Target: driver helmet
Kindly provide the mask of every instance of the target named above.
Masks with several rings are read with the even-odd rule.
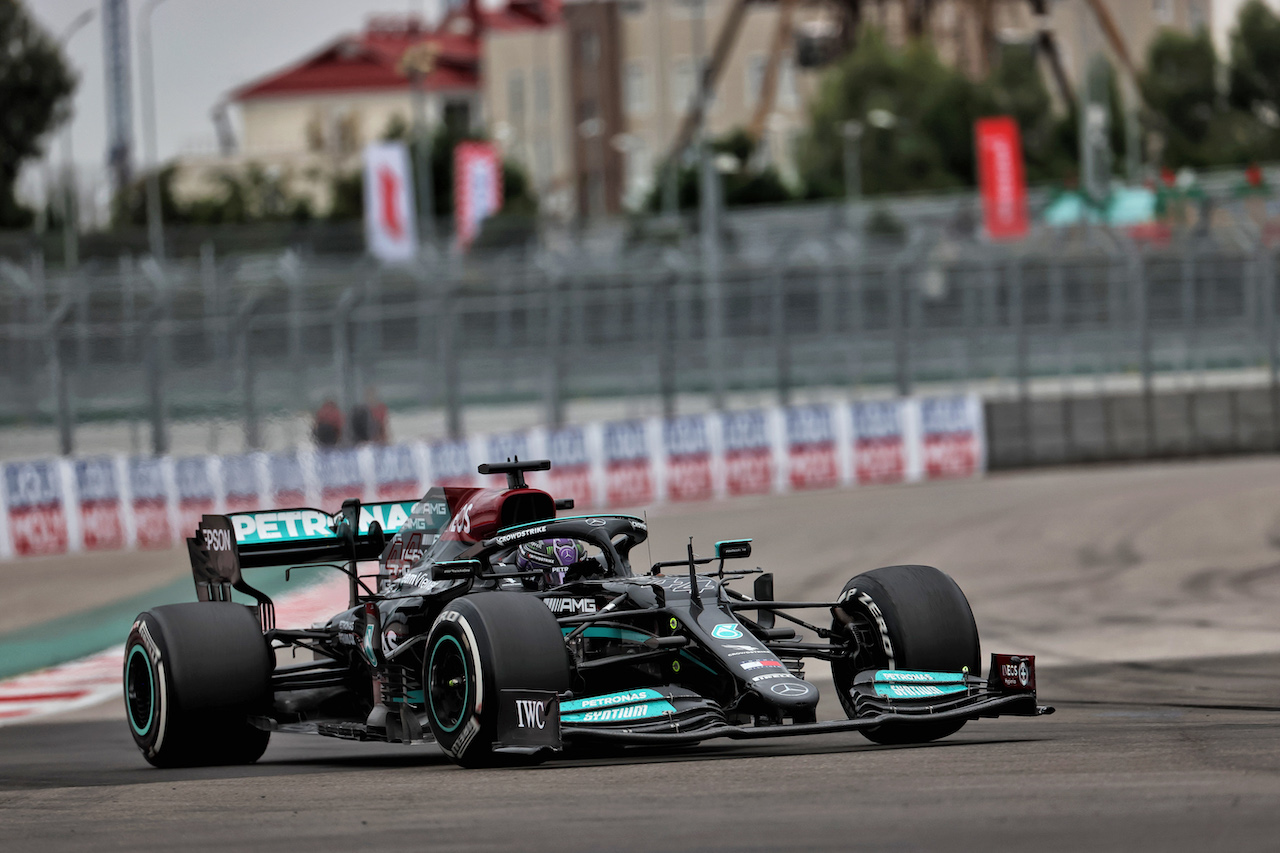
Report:
[[[586,550],[582,543],[576,540],[567,538],[555,538],[528,542],[519,546],[516,556],[516,564],[523,571],[542,570],[547,585],[558,585],[564,583],[565,571],[568,567],[586,558]]]

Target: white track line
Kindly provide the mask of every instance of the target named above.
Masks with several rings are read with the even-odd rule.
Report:
[[[123,644],[78,660],[0,681],[0,726],[25,722],[98,704],[111,699],[122,701],[122,674],[124,648]],[[276,605],[277,625],[294,627],[305,627],[328,618],[346,607],[348,599],[348,582],[346,578],[335,578],[285,596]]]

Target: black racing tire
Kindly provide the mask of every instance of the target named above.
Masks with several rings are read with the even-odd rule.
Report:
[[[570,658],[557,620],[540,598],[521,593],[487,592],[462,597],[449,603],[431,627],[424,650],[423,689],[429,725],[438,745],[454,763],[469,768],[540,760],[541,756],[515,756],[491,751],[496,738],[500,690],[515,689],[563,692],[570,688]]]
[[[982,673],[979,635],[969,603],[954,579],[935,568],[916,564],[878,568],[855,577],[845,584],[840,599],[845,609],[858,620],[864,630],[876,638],[870,649],[863,648],[855,660],[832,660],[832,673],[839,699],[849,719],[857,716],[850,691],[857,672],[868,669],[908,669],[947,672],[967,671],[975,676]],[[873,742],[884,744],[923,743],[951,735],[964,726],[964,720],[935,723],[886,724],[861,732]],[[843,634],[839,622],[832,626],[838,637]]]
[[[126,716],[133,739],[147,761],[155,767],[179,767],[248,764],[262,757],[271,734],[249,724],[248,717],[269,712],[274,658],[253,609],[229,602],[202,602],[160,606],[138,615],[126,640],[123,672]]]

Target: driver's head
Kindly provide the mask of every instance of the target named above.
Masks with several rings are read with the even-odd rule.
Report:
[[[562,538],[530,541],[519,546],[516,556],[517,566],[524,571],[541,570],[548,585],[557,585],[563,583],[566,568],[586,558],[586,550],[582,543],[574,539]]]

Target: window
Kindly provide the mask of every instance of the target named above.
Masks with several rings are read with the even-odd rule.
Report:
[[[650,108],[647,73],[643,63],[638,61],[630,61],[625,64],[624,75],[624,96],[627,112],[631,115],[643,115],[648,113]]]
[[[745,69],[744,103],[749,108],[754,108],[759,101],[763,84],[764,76],[767,65],[767,57],[762,54],[755,54],[748,58]]]
[[[666,0],[671,16],[674,18],[687,20],[701,16],[709,20],[715,17],[716,0]],[[709,33],[708,38],[713,38]]]
[[[691,106],[694,91],[694,63],[688,57],[675,61],[670,79],[671,93],[671,102],[675,111],[680,114]]]
[[[521,71],[512,71],[509,76],[508,83],[508,111],[511,118],[517,121],[523,119],[525,102],[524,89],[524,77]]]
[[[653,173],[652,158],[643,139],[637,136],[632,136],[627,152],[627,202],[629,207],[638,208],[642,205],[652,186]]]
[[[549,73],[544,67],[534,70],[533,82],[534,94],[534,110],[543,118],[551,108],[551,89]]]
[[[598,34],[591,31],[580,33],[579,40],[579,57],[585,67],[594,67],[600,60],[600,40]]]
[[[1191,30],[1196,31],[1205,28],[1207,23],[1206,18],[1202,4],[1199,0],[1191,0],[1188,7],[1188,13]]]
[[[444,124],[451,133],[462,134],[470,131],[471,127],[470,118],[470,104],[463,101],[447,101],[444,106]]]
[[[540,185],[546,185],[552,179],[553,162],[551,145],[549,140],[544,137],[540,137],[536,141],[534,147],[534,169],[536,179]]]
[[[777,105],[784,109],[795,109],[798,105],[798,100],[795,65],[792,57],[788,56],[782,59],[779,66],[778,79]]]

